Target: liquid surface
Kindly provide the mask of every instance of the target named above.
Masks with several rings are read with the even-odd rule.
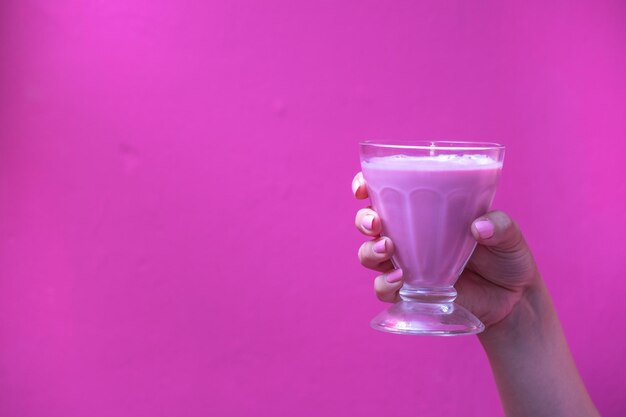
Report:
[[[374,169],[384,169],[421,171],[428,170],[442,171],[476,169],[493,169],[502,167],[502,162],[499,162],[485,155],[457,155],[453,154],[447,155],[425,156],[409,156],[400,154],[384,157],[375,157],[363,162],[364,166]]]

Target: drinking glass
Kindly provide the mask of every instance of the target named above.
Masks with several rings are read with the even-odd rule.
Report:
[[[382,223],[382,235],[391,238],[395,248],[392,263],[403,271],[404,284],[400,290],[400,300],[374,318],[370,325],[375,329],[392,333],[426,335],[451,335],[474,334],[484,330],[484,324],[465,308],[454,302],[457,295],[454,286],[477,244],[470,230],[472,222],[488,211],[494,198],[502,167],[505,148],[501,144],[481,142],[435,141],[366,141],[360,143],[361,165],[373,209],[377,211]]]

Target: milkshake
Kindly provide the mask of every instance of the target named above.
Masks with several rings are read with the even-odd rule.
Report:
[[[395,244],[396,250],[393,260],[396,265],[402,269],[408,292],[422,288],[450,289],[461,272],[475,245],[475,241],[470,232],[470,226],[473,220],[487,212],[494,196],[501,169],[502,163],[483,155],[459,155],[413,156],[396,155],[373,158],[364,162],[362,168],[373,207],[383,220],[383,234],[390,237]]]
[[[373,320],[372,326],[383,331],[412,334],[464,334],[481,332],[484,327],[470,312],[453,302],[457,294],[453,287],[476,245],[470,229],[472,221],[488,212],[495,194],[501,171],[504,148],[496,144],[478,144],[458,142],[430,142],[431,146],[401,146],[361,143],[361,165],[372,205],[379,215],[382,223],[382,234],[394,241],[395,251],[391,262],[403,271],[404,284],[400,292],[401,300]]]

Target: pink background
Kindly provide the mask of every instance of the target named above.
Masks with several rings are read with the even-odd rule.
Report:
[[[353,214],[363,204],[351,198],[350,181],[359,167],[357,141],[363,138],[428,138],[496,140],[508,145],[505,169],[495,206],[509,211],[521,224],[555,300],[579,368],[603,416],[625,416],[626,359],[624,297],[626,212],[626,5],[622,2],[381,1],[3,0],[0,8],[0,417],[143,416],[499,416],[502,412],[486,358],[476,338],[408,338],[373,332],[366,323],[384,306],[373,297],[372,274],[359,266],[355,253],[362,239],[353,227]]]

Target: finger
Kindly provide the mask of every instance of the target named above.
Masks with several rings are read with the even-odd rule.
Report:
[[[368,196],[366,185],[362,172],[357,173],[352,182],[352,191],[357,199],[366,199]]]
[[[515,252],[526,249],[526,244],[522,234],[517,224],[505,213],[501,211],[492,211],[477,219],[472,223],[471,230],[473,235],[478,243],[500,252]]]
[[[374,282],[374,289],[378,299],[385,302],[395,302],[400,300],[399,291],[402,286],[403,281],[402,276],[402,270],[396,269],[377,277]]]
[[[358,211],[355,218],[355,224],[358,230],[364,234],[368,236],[378,236],[381,232],[382,228],[381,222],[379,217],[375,211],[369,208],[363,208]]]
[[[389,260],[393,253],[393,244],[389,238],[381,237],[381,238],[363,243],[359,249],[358,256],[361,264],[367,268],[383,272],[393,269],[393,266]]]

